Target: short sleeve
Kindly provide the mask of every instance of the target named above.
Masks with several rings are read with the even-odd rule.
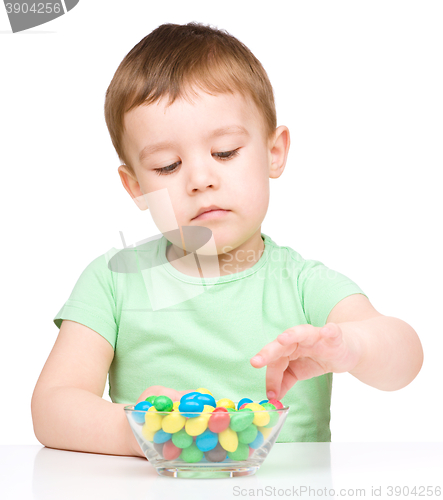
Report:
[[[337,303],[349,295],[360,293],[367,296],[356,283],[344,275],[327,267],[319,261],[313,260],[306,260],[298,279],[298,290],[303,309],[308,323],[318,327],[324,326],[330,313]]]
[[[115,274],[108,267],[108,262],[105,254],[93,260],[84,270],[76,283],[68,299],[54,318],[53,320],[56,326],[60,328],[63,320],[71,320],[82,324],[97,332],[107,340],[115,350],[118,327],[116,321],[115,285],[114,284]]]

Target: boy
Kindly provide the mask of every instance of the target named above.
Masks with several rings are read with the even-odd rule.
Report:
[[[105,116],[112,140],[122,164],[118,171],[124,187],[142,211],[148,208],[163,237],[126,249],[109,258],[103,254],[88,265],[78,280],[70,297],[54,319],[61,332],[37,382],[31,404],[35,433],[41,443],[50,447],[107,454],[144,456],[130,430],[122,407],[144,400],[148,395],[166,394],[174,400],[202,385],[212,391],[216,399],[249,397],[255,401],[275,397],[292,407],[278,441],[331,441],[329,425],[332,372],[348,371],[365,383],[384,390],[396,390],[410,383],[421,369],[423,354],[417,333],[403,321],[377,313],[362,290],[346,276],[330,270],[318,261],[306,260],[291,248],[279,246],[260,230],[269,203],[269,178],[278,178],[284,170],[290,142],[287,126],[277,126],[272,88],[262,65],[243,44],[225,32],[192,23],[183,26],[169,24],[160,26],[136,45],[121,62],[106,93]],[[112,403],[102,399],[108,371]]]

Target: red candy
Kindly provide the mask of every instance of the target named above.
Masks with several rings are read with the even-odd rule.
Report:
[[[275,409],[279,409],[283,408],[283,404],[278,400],[274,399],[270,399],[268,402],[268,403],[272,404],[277,408]]]
[[[182,449],[177,447],[173,444],[172,440],[169,440],[164,444],[163,449],[163,457],[167,460],[173,460],[177,459],[180,455],[182,451]]]
[[[215,433],[219,433],[225,430],[229,427],[230,421],[230,417],[229,413],[226,408],[222,407],[216,407],[211,414],[208,423],[208,427],[210,431]]]
[[[238,409],[242,409],[249,403],[246,403],[242,404],[240,408]]]

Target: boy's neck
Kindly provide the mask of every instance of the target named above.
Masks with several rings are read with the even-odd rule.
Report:
[[[229,252],[218,255],[219,267],[219,275],[222,276],[239,273],[254,266],[262,256],[265,247],[264,242],[261,236],[261,227],[260,229],[250,238],[238,247]],[[198,277],[203,277],[193,264],[192,267],[181,259],[184,255],[183,249],[171,243],[166,250],[166,256],[170,264],[178,271],[189,276]],[[211,259],[212,263],[213,256],[198,255],[198,259],[201,267],[206,270],[209,266],[205,266],[205,259]],[[218,276],[212,276],[205,273],[204,278],[217,277]]]

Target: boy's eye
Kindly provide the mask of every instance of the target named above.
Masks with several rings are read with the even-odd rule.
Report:
[[[173,173],[178,170],[177,169],[176,167],[182,162],[177,162],[175,163],[170,165],[166,167],[155,169],[153,170],[159,175],[168,175]],[[221,160],[229,160],[238,155],[239,153],[238,149],[232,151],[213,153],[213,156],[215,156]]]

